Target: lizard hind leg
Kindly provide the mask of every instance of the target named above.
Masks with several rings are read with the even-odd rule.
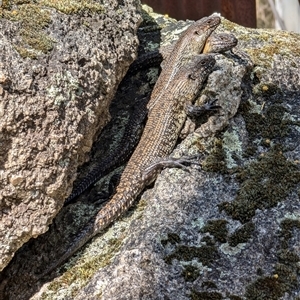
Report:
[[[200,156],[201,155],[196,155],[192,156],[183,156],[179,158],[170,157],[162,158],[145,168],[142,175],[143,179],[146,180],[150,184],[161,170],[165,168],[180,168],[188,172],[190,172],[190,171],[187,167],[187,165],[192,165],[192,164],[200,166],[199,160]]]

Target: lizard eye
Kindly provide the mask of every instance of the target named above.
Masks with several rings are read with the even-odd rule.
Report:
[[[195,75],[192,73],[188,75],[188,78],[194,80],[196,79]]]

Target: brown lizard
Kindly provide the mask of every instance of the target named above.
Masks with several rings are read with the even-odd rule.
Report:
[[[170,90],[170,85],[179,68],[190,60],[190,58],[197,54],[201,53],[207,39],[220,23],[221,21],[220,17],[216,13],[208,17],[205,17],[195,22],[188,27],[181,35],[179,39],[175,44],[174,48],[169,56],[164,62],[163,68],[161,73],[155,85],[151,95],[151,98],[147,106],[149,111],[154,107],[155,103],[159,101],[165,91]]]
[[[229,50],[230,50],[237,45],[238,41],[236,37],[232,34],[228,33],[219,33],[217,34],[212,34],[207,40],[204,46],[202,53],[223,53]]]
[[[195,57],[188,63],[178,68],[178,70],[169,85],[170,89],[161,97],[161,101],[156,102],[149,114],[142,137],[136,149],[130,159],[122,175],[115,194],[112,198],[98,213],[92,222],[87,225],[76,238],[68,250],[52,265],[38,278],[40,278],[47,274],[57,267],[84,245],[89,240],[108,226],[123,213],[127,211],[137,197],[147,185],[154,181],[158,173],[163,167],[172,166],[182,167],[185,161],[166,159],[173,149],[186,118],[185,105],[193,101],[197,95],[201,87],[208,76],[212,71],[215,64],[215,58],[211,55],[202,54]]]
[[[236,46],[238,41],[233,34],[227,33],[214,33],[208,37],[201,53],[223,53],[231,49]],[[163,48],[162,50],[158,50],[152,51],[141,56],[135,61],[131,64],[130,68],[125,76],[131,76],[143,69],[153,67],[159,67],[163,60],[169,56],[172,49],[168,49],[168,53],[166,53],[167,50]]]
[[[120,146],[107,157],[92,169],[90,173],[76,186],[74,188],[70,196],[65,201],[65,206],[72,202],[75,198],[81,194],[102,177],[106,175],[110,172],[124,163],[130,156],[139,139],[138,131],[141,131],[141,125],[145,119],[147,114],[146,103],[146,99],[142,99],[141,102],[130,118],[125,130],[125,134],[121,141]],[[217,34],[213,34],[207,39],[202,53],[220,53],[231,49],[236,46],[237,40],[233,34],[225,33],[221,33]],[[151,56],[146,55],[144,61],[151,64],[156,63],[158,64],[162,61],[158,51],[150,52]],[[133,67],[133,70],[137,71],[145,63],[139,62],[140,63]],[[204,111],[202,107],[202,112]]]

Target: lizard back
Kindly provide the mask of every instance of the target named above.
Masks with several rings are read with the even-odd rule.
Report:
[[[205,44],[206,40],[210,35],[217,27],[220,24],[221,20],[219,16],[215,14],[208,17],[205,17],[197,21],[188,27],[185,32],[182,33],[179,39],[176,43],[172,52],[167,59],[165,63],[161,73],[156,83],[152,92],[150,101],[148,103],[147,107],[150,111],[152,109],[156,102],[160,101],[160,97],[164,94],[164,91],[169,89],[169,85],[170,83],[181,66],[188,62],[189,59],[195,55],[200,54]]]
[[[143,134],[139,143],[122,174],[120,181],[115,194],[112,198],[101,210],[97,216],[95,224],[95,230],[99,232],[131,206],[133,202],[146,186],[154,180],[159,170],[155,170],[152,174],[148,174],[145,178],[145,169],[170,154],[174,147],[178,138],[181,129],[186,119],[185,104],[194,100],[206,78],[212,70],[216,60],[211,55],[198,55],[186,66],[181,67],[172,81],[170,89],[153,108],[150,112],[148,118]]]

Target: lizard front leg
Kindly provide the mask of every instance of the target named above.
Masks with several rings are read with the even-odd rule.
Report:
[[[209,111],[215,111],[221,108],[221,106],[214,104],[216,103],[218,99],[212,99],[214,100],[210,100],[202,105],[198,106],[199,105],[187,105],[186,108],[186,112],[189,117],[198,117],[204,114]]]
[[[218,99],[216,99],[210,100],[207,96],[203,95],[202,95],[198,101],[202,104],[198,105],[186,104],[185,110],[188,117],[181,132],[179,137],[182,139],[186,138],[188,134],[189,134],[195,131],[196,127],[196,123],[195,123],[194,119],[198,117],[204,116],[209,112],[213,112],[218,110],[222,107],[214,104],[216,103]]]

